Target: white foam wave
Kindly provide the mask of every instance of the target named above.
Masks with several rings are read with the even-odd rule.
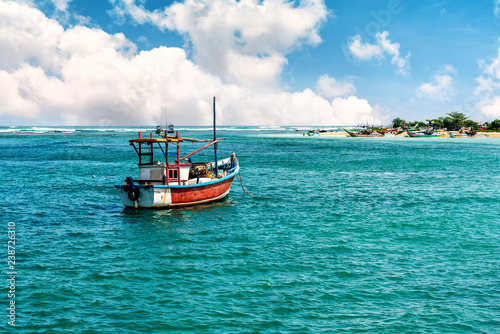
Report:
[[[108,133],[135,133],[139,132],[148,133],[156,133],[156,126],[146,127],[141,126],[137,127],[133,126],[129,127],[125,126],[110,127],[92,126],[53,126],[5,126],[0,128],[0,133],[8,134],[9,133],[34,133],[38,134],[43,133],[83,133],[87,132]],[[318,127],[292,126],[217,126],[217,131],[240,132],[286,132],[305,131],[318,128]],[[194,132],[210,132],[214,129],[210,126],[177,126],[174,130],[183,132],[187,131]],[[338,128],[332,127],[319,127],[321,129],[332,131],[338,130]]]

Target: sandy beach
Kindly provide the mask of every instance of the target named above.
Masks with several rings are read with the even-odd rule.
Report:
[[[486,134],[490,137],[493,137],[500,138],[500,132],[478,132],[478,134]]]

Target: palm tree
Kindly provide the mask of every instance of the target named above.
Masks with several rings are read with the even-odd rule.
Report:
[[[431,120],[432,122],[433,127],[437,129],[443,128],[444,126],[444,119],[443,117],[439,117],[441,118]]]
[[[464,124],[464,123],[468,118],[469,117],[462,113],[461,113],[458,111],[453,111],[455,112],[447,113],[450,119],[450,124],[453,129],[453,130],[457,130],[461,128]]]

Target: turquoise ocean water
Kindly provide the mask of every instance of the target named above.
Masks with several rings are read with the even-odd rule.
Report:
[[[14,330],[8,323],[9,292],[7,254],[8,222],[15,222],[15,299],[16,333],[324,333],[347,332],[386,333],[499,333],[500,321],[500,138],[475,139],[459,138],[350,138],[335,136],[303,137],[292,128],[220,127],[218,136],[227,138],[219,146],[220,159],[235,151],[239,160],[244,186],[258,198],[245,195],[237,179],[228,198],[216,204],[169,210],[125,210],[114,187],[130,175],[137,178],[136,154],[128,144],[139,128],[0,128],[1,225],[2,277],[0,331]],[[179,127],[183,136],[199,138],[210,137],[210,128]],[[202,160],[212,159],[211,150],[198,156]],[[184,145],[187,153],[199,146]]]

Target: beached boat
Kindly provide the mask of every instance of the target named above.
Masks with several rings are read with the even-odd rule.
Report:
[[[408,130],[407,133],[409,137],[416,138],[422,138],[439,137],[443,137],[450,136],[446,133],[442,132],[435,132],[431,129],[425,129],[427,130],[419,131],[414,131]]]
[[[487,134],[479,134],[474,130],[471,128],[461,128],[458,133],[451,135],[454,137],[458,137],[477,138],[482,138],[489,137],[489,135]]]
[[[385,135],[384,134],[376,132],[375,132],[371,129],[365,128],[359,129],[361,130],[352,131],[346,130],[344,127],[344,131],[348,133],[348,137],[382,137]]]
[[[458,138],[486,138],[490,136],[487,134],[481,134],[475,133],[473,134],[459,133],[457,134],[452,134],[451,137]]]
[[[318,130],[311,130],[307,132],[307,136],[320,136],[320,131]]]
[[[215,201],[226,197],[229,193],[234,178],[239,172],[239,166],[238,161],[234,153],[228,158],[221,160],[217,160],[217,149],[218,141],[216,136],[215,117],[215,97],[214,100],[214,140],[200,140],[179,137],[178,131],[175,136],[168,135],[168,130],[159,138],[153,138],[152,132],[149,138],[142,138],[139,131],[139,138],[130,140],[130,144],[136,151],[139,161],[139,179],[135,180],[130,176],[126,178],[125,184],[115,185],[125,206],[139,208],[163,208],[192,205]],[[191,156],[210,146],[214,146],[214,162],[192,162]],[[206,145],[182,157],[180,153],[180,146],[181,142],[209,142]],[[164,158],[164,162],[156,159],[155,153]],[[169,143],[175,147],[174,152],[169,152]],[[169,156],[175,156],[175,162],[169,162]]]

